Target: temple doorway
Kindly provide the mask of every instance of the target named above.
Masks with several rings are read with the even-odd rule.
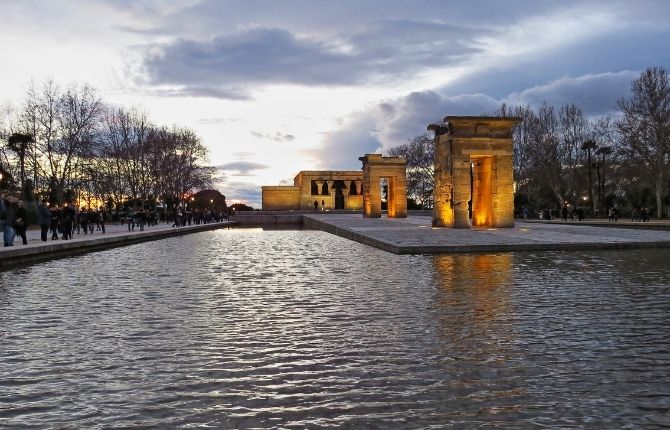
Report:
[[[429,125],[429,129],[435,131],[435,157],[433,226],[438,227],[466,228],[477,227],[509,228],[514,226],[514,196],[512,127],[522,119],[514,117],[464,117],[446,116],[442,123]]]
[[[471,218],[473,227],[491,227],[493,221],[492,198],[492,168],[494,161],[494,157],[475,157],[471,158]]]
[[[384,157],[380,154],[367,154],[359,158],[363,163],[363,217],[368,218],[380,218],[382,211],[382,193],[384,193],[387,201],[387,217],[392,218],[407,218],[406,175],[406,160],[401,157]],[[385,180],[386,190],[382,185]]]
[[[335,190],[334,209],[338,210],[339,209],[345,209],[345,201],[344,190],[345,186],[344,182],[340,180],[336,180],[333,185]]]

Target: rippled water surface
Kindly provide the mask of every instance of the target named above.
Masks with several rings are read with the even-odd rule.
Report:
[[[93,428],[125,427],[302,428],[341,427],[360,428],[661,428],[670,426],[670,278],[667,250],[456,255],[446,256],[397,256],[317,231],[228,230],[195,234],[59,260],[0,273],[0,427]]]

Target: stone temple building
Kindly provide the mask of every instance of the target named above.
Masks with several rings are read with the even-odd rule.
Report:
[[[323,201],[326,210],[338,209],[361,210],[363,206],[363,171],[301,171],[294,177],[294,186],[262,186],[262,210],[314,210],[314,201],[318,201],[319,210]]]
[[[512,127],[519,122],[520,118],[504,117],[446,116],[441,124],[432,124],[427,128],[435,132],[435,174],[433,226],[440,227],[466,228],[477,227],[514,227],[514,198]]]

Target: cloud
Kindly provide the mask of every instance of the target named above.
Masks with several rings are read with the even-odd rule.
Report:
[[[208,125],[220,124],[225,123],[229,123],[246,122],[246,120],[242,118],[203,118],[198,121],[199,124]]]
[[[232,181],[228,178],[222,178],[216,185],[217,189],[220,189],[226,197],[227,204],[230,205],[238,201],[256,208],[261,208],[261,188],[256,184],[248,182],[238,181]]]
[[[607,114],[615,110],[617,99],[628,95],[631,81],[639,76],[639,71],[624,71],[562,78],[554,80],[497,98],[478,93],[449,96],[436,91],[413,92],[405,96],[380,102],[360,111],[351,114],[342,120],[338,128],[324,133],[321,147],[304,151],[326,168],[350,168],[359,167],[357,157],[370,152],[386,152],[391,148],[406,142],[410,138],[425,133],[427,124],[439,121],[446,115],[490,115],[504,103],[530,106],[537,109],[544,102],[557,106],[573,103],[582,108],[585,113],[592,116]]]
[[[252,157],[256,156],[257,154],[252,152],[244,151],[238,151],[233,153],[234,156],[241,159]]]
[[[511,94],[505,99],[509,104],[528,105],[535,107],[539,106],[545,101],[551,105],[559,106],[573,103],[580,107],[587,115],[601,115],[617,110],[617,99],[629,95],[631,81],[639,77],[640,71],[621,71],[621,72],[561,78],[545,84],[526,89],[518,93]]]
[[[150,88],[145,91],[151,95],[170,97],[182,97],[205,98],[213,98],[240,101],[244,101],[253,100],[250,93],[245,90],[238,88],[231,88],[221,87],[214,85],[209,86],[195,85],[189,85],[176,88]]]
[[[291,134],[284,134],[277,132],[273,135],[254,131],[250,131],[250,134],[255,137],[263,139],[268,139],[279,142],[289,142],[295,140],[295,136]]]
[[[379,147],[379,143],[370,128],[375,126],[376,110],[372,109],[367,111],[357,112],[344,119],[339,128],[324,133],[321,147],[301,150],[302,154],[315,160],[318,167],[325,170],[352,169],[357,169],[361,167],[358,157],[368,153],[374,153]]]
[[[493,112],[501,103],[497,100],[482,94],[470,94],[448,97],[433,91],[412,92],[406,96],[380,102],[365,110],[353,113],[343,120],[337,129],[324,133],[322,146],[316,149],[308,150],[306,154],[318,160],[326,168],[360,168],[360,163],[357,158],[367,153],[386,152],[391,148],[404,143],[412,137],[426,133],[427,126],[431,123],[439,121],[446,115],[481,115]]]
[[[249,88],[255,85],[286,84],[338,86],[376,82],[385,83],[414,75],[424,69],[438,67],[460,61],[463,56],[475,54],[479,50],[468,38],[476,35],[489,34],[491,30],[469,28],[433,21],[388,20],[371,22],[361,28],[326,37],[301,35],[284,29],[255,26],[243,28],[233,33],[204,40],[181,38],[170,43],[154,47],[145,54],[143,69],[150,84],[179,86],[187,95],[200,96],[216,88],[221,98],[237,95],[241,100],[248,96],[234,86]]]
[[[240,160],[238,161],[231,162],[216,166],[217,169],[225,171],[235,171],[234,176],[252,176],[251,173],[256,170],[267,169],[271,166],[263,164],[249,161]]]

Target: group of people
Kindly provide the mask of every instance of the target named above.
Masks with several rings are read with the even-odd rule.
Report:
[[[3,196],[0,199],[0,226],[2,227],[4,247],[13,246],[14,240],[17,235],[22,238],[23,244],[27,244],[27,237],[26,233],[28,222],[27,213],[22,201],[12,196]]]
[[[49,207],[46,201],[43,201],[38,208],[38,223],[41,228],[41,240],[46,243],[48,230],[51,229],[51,240],[59,240],[59,233],[62,240],[71,240],[74,232],[86,234],[93,234],[94,231],[100,231],[105,234],[105,215],[103,209],[85,208],[78,208],[72,203],[65,204],[61,209],[57,206]]]
[[[227,208],[222,211],[215,211],[207,209],[201,210],[197,210],[186,209],[178,206],[173,209],[173,218],[174,222],[172,227],[181,227],[194,225],[205,224],[216,222],[229,221],[229,209]]]
[[[633,208],[632,213],[631,221],[636,222],[649,222],[650,218],[649,212],[648,208],[644,207],[640,208]]]
[[[566,204],[561,209],[561,217],[562,221],[574,221],[576,220],[581,221],[590,218],[589,211],[579,207],[575,207],[570,210]],[[643,207],[641,208],[634,208],[632,211],[631,221],[644,222],[648,222],[650,218],[649,208]],[[609,221],[618,221],[619,215],[618,207],[614,206],[608,209],[607,214]],[[539,219],[544,220],[551,220],[553,216],[551,209],[542,209],[538,215]],[[524,219],[528,219],[528,209],[524,206],[522,209],[522,214]]]
[[[576,221],[574,220],[583,221],[587,216],[587,212],[581,207],[574,207],[570,211],[567,206],[568,205],[564,205],[561,210],[561,217],[562,221],[568,221],[568,219],[571,221]]]
[[[94,230],[105,233],[105,215],[103,209],[85,208],[77,209],[73,203],[67,203],[60,207],[56,205],[50,206],[45,199],[37,207],[37,224],[40,228],[41,242],[47,242],[49,233],[51,231],[51,240],[71,240],[73,233],[93,234]],[[28,215],[23,201],[13,196],[3,196],[0,200],[0,226],[2,230],[4,247],[13,247],[16,236],[20,237],[23,245],[28,245],[27,230],[29,223]]]
[[[47,242],[50,231],[52,240],[69,240],[73,238],[73,234],[92,234],[96,231],[106,233],[105,224],[106,220],[111,219],[113,224],[119,220],[123,226],[127,222],[128,231],[135,231],[136,226],[142,232],[145,226],[157,225],[159,220],[158,212],[147,210],[143,208],[130,208],[115,214],[107,213],[101,206],[99,209],[82,207],[78,208],[72,203],[66,203],[62,206],[49,204],[46,199],[37,206],[37,224],[40,228],[42,242]],[[27,233],[28,221],[28,215],[23,201],[13,196],[1,196],[0,201],[0,229],[3,235],[4,247],[14,246],[15,237],[19,235],[24,245],[28,244]],[[174,222],[173,227],[179,227],[225,221],[229,220],[228,207],[224,211],[204,210],[193,210],[179,206],[174,209],[173,216]]]

